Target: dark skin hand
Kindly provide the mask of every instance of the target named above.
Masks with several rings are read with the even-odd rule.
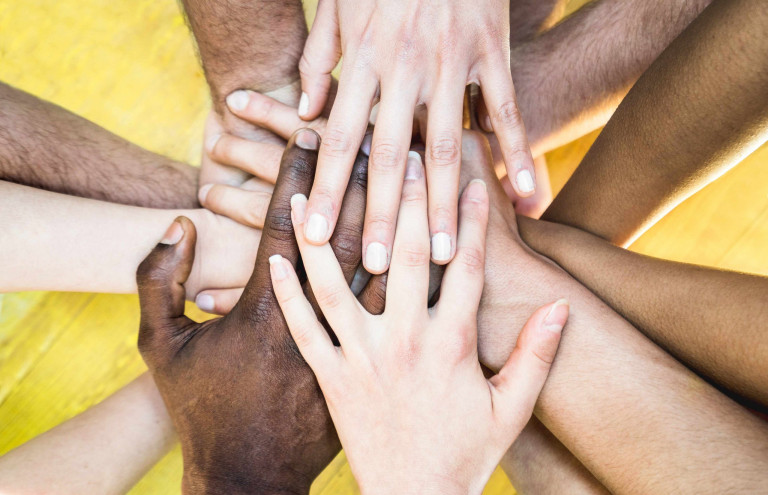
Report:
[[[300,260],[290,219],[290,198],[297,193],[309,194],[315,170],[317,151],[298,147],[295,134],[286,148],[262,236],[253,274],[238,304],[225,317],[198,324],[184,316],[184,284],[192,266],[196,233],[193,224],[183,216],[176,220],[184,233],[174,245],[159,243],[139,267],[138,282],[142,315],[138,346],[166,404],[180,438],[184,460],[182,493],[278,493],[307,494],[312,482],[340,450],[340,444],[315,377],[301,357],[290,334],[272,290],[268,258],[278,253],[295,264]],[[331,243],[349,281],[359,264],[366,189],[367,160],[361,154],[345,197],[343,221]],[[383,310],[382,277],[373,278],[360,294],[361,303],[372,311]],[[313,131],[303,130],[302,145],[317,148],[320,140]]]

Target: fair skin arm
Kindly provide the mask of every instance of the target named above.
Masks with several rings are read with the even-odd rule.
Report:
[[[500,369],[518,338],[516,330],[524,323],[527,313],[562,293],[570,302],[571,312],[557,358],[534,413],[569,451],[610,491],[616,493],[671,493],[700,488],[739,492],[757,492],[764,482],[764,474],[768,468],[768,429],[766,425],[691,372],[640,333],[599,299],[550,261],[536,254],[522,242],[517,234],[514,212],[498,184],[488,181],[491,206],[485,288],[479,318],[479,348],[481,361],[494,371]],[[487,144],[472,135],[465,142],[464,168],[476,176],[488,168],[485,163],[491,160]],[[692,466],[712,466],[705,479]]]
[[[353,160],[366,132],[370,110],[376,98],[380,98],[371,147],[370,188],[363,241],[364,265],[370,273],[384,273],[389,265],[402,182],[410,143],[415,109],[423,105],[429,110],[426,131],[426,168],[429,184],[431,255],[435,263],[444,264],[451,260],[456,248],[456,224],[464,87],[471,82],[479,83],[486,93],[505,162],[519,195],[530,196],[535,190],[533,161],[517,106],[509,67],[509,3],[504,0],[484,0],[479,3],[455,0],[449,2],[320,0],[315,22],[308,38],[301,64],[303,96],[297,113],[306,120],[317,118],[325,104],[332,71],[342,53],[344,58],[338,90],[321,147],[317,178],[309,199],[305,233],[312,244],[321,244],[327,241],[334,229]]]
[[[54,492],[58,495],[93,493],[108,495],[125,494],[157,462],[169,451],[175,440],[172,422],[150,375],[145,373],[122,389],[95,406],[0,457],[0,491],[17,495]]]
[[[559,301],[538,309],[522,329],[523,338],[498,374],[486,381],[476,355],[476,312],[483,286],[484,242],[489,200],[482,180],[469,184],[461,201],[457,255],[443,277],[441,303],[428,311],[429,265],[429,241],[425,174],[419,156],[410,155],[406,172],[391,268],[388,275],[386,310],[379,317],[367,313],[349,290],[329,245],[315,246],[308,243],[301,230],[308,209],[304,195],[292,197],[292,220],[307,275],[324,316],[340,341],[341,348],[335,347],[306,299],[290,262],[278,254],[269,258],[275,292],[296,343],[317,376],[355,477],[363,493],[479,493],[502,455],[526,423],[555,356],[561,332],[568,315],[568,302]]]
[[[653,258],[615,247],[603,239],[571,227],[526,219],[520,222],[522,237],[533,249],[550,258],[645,333],[650,338],[684,362],[727,388],[768,407],[768,391],[765,386],[768,358],[768,345],[763,326],[755,323],[768,319],[768,278]]]
[[[717,1],[711,4],[662,54],[634,86],[574,174],[544,215],[544,219],[573,226],[600,236],[618,245],[627,245],[675,206],[722,174],[762,144],[768,135],[768,100],[765,89],[768,78],[768,59],[764,56],[768,46],[768,36],[764,28],[768,20],[768,4],[757,0]]]
[[[198,206],[196,196],[198,169],[145,150],[62,108],[0,82],[0,179],[53,191],[118,203],[157,208],[194,208]]]
[[[120,205],[59,194],[0,181],[0,214],[4,219],[4,230],[7,235],[0,236],[0,271],[4,274],[0,291],[48,290],[121,293],[137,292],[135,272],[138,265],[176,217],[183,214],[192,219],[200,230],[199,257],[187,288],[187,297],[194,298],[204,289],[212,289],[204,292],[214,298],[201,309],[225,312],[229,303],[218,304],[215,299],[230,300],[230,292],[240,290],[248,280],[243,268],[252,266],[261,232],[215,215],[207,210],[160,210]]]

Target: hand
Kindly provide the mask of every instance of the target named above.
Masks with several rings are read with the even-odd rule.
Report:
[[[482,294],[488,198],[483,181],[473,181],[466,188],[460,204],[460,227],[455,260],[446,267],[439,301],[433,309],[428,309],[429,254],[426,181],[420,159],[409,158],[399,214],[393,256],[386,292],[386,311],[379,317],[365,311],[350,292],[330,245],[309,245],[301,228],[307,213],[306,197],[299,195],[292,199],[294,228],[307,275],[321,309],[342,347],[335,347],[305,297],[291,264],[278,254],[270,258],[275,293],[301,353],[316,374],[349,461],[363,493],[479,493],[498,462],[529,419],[552,362],[568,312],[568,304],[554,303],[537,311],[525,327],[522,338],[499,374],[486,381],[477,358],[477,308]]]
[[[339,444],[322,396],[312,373],[296,350],[273,294],[269,277],[268,253],[281,252],[295,264],[299,258],[290,222],[289,198],[294,194],[309,192],[316,162],[316,152],[295,146],[299,136],[288,142],[252,275],[240,300],[227,316],[199,324],[184,316],[183,287],[193,263],[196,232],[192,223],[184,217],[176,220],[183,233],[180,238],[167,235],[138,268],[138,283],[142,312],[139,347],[167,407],[181,442],[184,459],[183,493],[251,493],[256,492],[307,493],[312,480],[338,452]],[[366,160],[359,159],[349,187],[339,229],[331,242],[341,262],[345,278],[350,281],[360,260],[359,247],[365,198]],[[369,285],[360,297],[371,311],[376,311],[375,285]]]
[[[389,265],[402,183],[412,132],[414,108],[425,104],[429,116],[426,132],[426,170],[429,187],[429,218],[432,261],[443,265],[453,258],[455,248],[464,88],[468,82],[479,82],[492,110],[493,127],[499,137],[507,169],[521,198],[535,192],[534,168],[524,129],[517,108],[510,70],[509,28],[509,2],[504,0],[425,2],[417,0],[379,1],[321,0],[300,64],[303,92],[298,114],[305,119],[314,119],[323,107],[331,71],[343,52],[344,60],[337,97],[330,115],[320,152],[318,174],[308,204],[308,220],[304,226],[307,239],[316,246],[326,242],[334,230],[342,196],[354,156],[366,130],[371,106],[377,94],[381,95],[371,149],[369,196],[363,240],[364,266],[372,273],[383,273]]]
[[[239,299],[248,281],[256,256],[262,234],[261,230],[244,226],[226,217],[215,214],[205,209],[189,211],[189,217],[195,225],[198,237],[195,248],[194,262],[185,288],[187,298],[195,301],[200,309],[209,313],[220,314],[227,314]],[[180,238],[183,233],[180,224],[174,223],[170,239]]]

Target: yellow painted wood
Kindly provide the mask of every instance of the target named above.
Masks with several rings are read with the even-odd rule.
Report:
[[[0,79],[71,110],[144,147],[190,163],[198,163],[203,121],[209,107],[207,91],[187,28],[175,0],[0,0]],[[82,411],[118,389],[146,369],[135,347],[139,317],[137,296],[50,293],[25,293],[0,296],[0,455]],[[768,274],[768,201],[763,184],[768,183],[768,149],[763,148],[728,174],[671,213],[633,246],[637,251],[663,257]],[[182,459],[178,448],[171,452],[130,492],[136,495],[177,493]],[[548,155],[555,191],[560,189],[593,140],[597,133]],[[316,494],[350,494],[359,493],[342,453],[317,480],[312,491]],[[486,494],[514,494],[505,476],[498,470],[486,489]],[[192,317],[204,317],[189,306]],[[585,1],[575,0],[569,10]]]

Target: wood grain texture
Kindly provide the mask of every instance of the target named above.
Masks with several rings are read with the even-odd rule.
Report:
[[[194,53],[194,46],[175,0],[59,0],[0,1],[0,79],[67,108],[146,148],[191,163],[199,163],[203,120],[210,106],[205,82]],[[146,369],[135,347],[139,317],[137,296],[50,293],[27,293],[0,295],[0,455],[82,411],[112,393]],[[762,148],[725,176],[675,210],[635,243],[633,249],[646,254],[728,268],[768,274],[768,200],[764,185],[768,183],[768,148]],[[130,493],[143,495],[178,493],[182,459],[177,446]],[[547,155],[555,189],[559,190],[596,137],[596,133]],[[313,494],[351,494],[359,492],[341,453],[313,485]],[[486,488],[486,494],[514,494],[514,490],[499,470]],[[190,307],[192,317],[204,316]],[[572,1],[571,10],[585,1]]]

